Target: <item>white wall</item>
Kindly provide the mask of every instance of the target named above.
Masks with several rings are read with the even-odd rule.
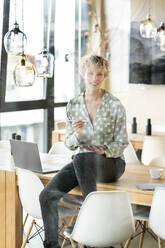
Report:
[[[108,19],[108,25],[111,31],[110,34],[111,56],[111,69],[110,84],[111,92],[119,98],[125,106],[127,114],[127,119],[130,124],[134,116],[137,117],[138,131],[144,132],[147,118],[151,118],[152,123],[154,125],[153,129],[165,131],[165,116],[164,112],[165,100],[165,85],[137,85],[128,83],[128,79],[129,47],[129,40],[130,20],[136,21],[140,21],[144,20],[149,8],[148,3],[149,5],[149,0],[132,0],[130,3],[130,0],[113,0],[109,1],[107,0],[107,7],[106,7]],[[165,0],[151,0],[151,5],[150,7],[151,11],[152,19],[165,20]]]

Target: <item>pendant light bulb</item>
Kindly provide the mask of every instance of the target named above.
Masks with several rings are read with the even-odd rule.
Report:
[[[140,24],[140,33],[143,38],[154,38],[156,35],[157,30],[156,25],[153,21],[152,22],[151,16],[149,13],[146,18],[146,20],[142,21]]]
[[[35,76],[35,71],[34,67],[31,63],[26,60],[26,56],[23,54],[21,59],[19,63],[16,66],[13,73],[14,79],[16,86],[21,87],[25,87],[32,86],[34,84]]]
[[[11,31],[7,32],[5,36],[4,37],[4,43],[5,49],[8,54],[15,55],[21,55],[25,47],[27,42],[27,38],[25,34],[19,29],[19,26],[17,22],[14,24],[14,28]]]
[[[48,49],[45,49],[42,51],[37,55],[36,54],[35,61],[35,65],[37,73],[38,78],[39,77],[50,78],[53,76],[54,62],[54,56],[50,53],[46,50]]]

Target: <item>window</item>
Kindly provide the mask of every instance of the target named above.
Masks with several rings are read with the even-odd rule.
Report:
[[[13,112],[1,113],[0,115],[1,123],[1,139],[6,140],[7,140],[11,139],[12,135],[12,133],[16,133],[20,135],[21,135],[21,139],[24,140],[37,143],[39,147],[39,150],[42,152],[44,148],[43,143],[43,119],[44,121],[43,114],[43,110],[29,110],[27,111],[21,111]]]
[[[55,72],[55,102],[67,102],[71,98],[73,98],[74,94],[74,78],[75,62],[74,64],[75,56],[75,4],[75,0],[65,1],[67,0],[56,1],[56,5],[55,28],[55,45],[56,49]]]
[[[0,1],[0,48],[1,50],[2,42],[2,27],[3,13],[3,1]],[[0,62],[1,60],[1,53],[0,55]]]
[[[22,15],[22,9],[21,2],[18,4],[17,2],[17,9],[16,13],[17,21],[19,25],[21,31],[25,33],[27,37],[27,45],[25,48],[25,54],[29,54],[29,57],[33,59],[35,55],[41,51],[43,47],[43,21],[44,23],[43,16],[43,0],[38,0],[34,1],[30,0],[28,1],[24,1],[24,5],[23,18]],[[44,95],[43,92],[43,79],[35,76],[35,84],[31,87],[16,87],[14,82],[13,73],[16,64],[20,61],[21,57],[20,56],[8,55],[7,72],[7,83],[5,101],[9,102],[14,101],[20,101],[31,100],[42,99]],[[15,1],[10,1],[9,31],[13,29],[13,25],[15,22],[15,9],[14,5]],[[28,16],[30,12],[30,17]]]
[[[0,1],[0,32],[2,28],[3,36],[7,32],[12,29],[15,22],[15,14],[20,28],[27,36],[27,45],[25,49],[25,53],[32,62],[34,61],[34,56],[43,49],[43,45],[46,35],[50,36],[48,44],[50,53],[55,53],[55,65],[54,78],[44,79],[36,77],[33,87],[16,87],[13,78],[13,72],[16,65],[20,61],[20,56],[15,56],[7,55],[3,45],[1,53],[1,61],[3,61],[3,69],[1,74],[0,95],[0,139],[10,139],[13,132],[17,132],[21,135],[23,140],[38,142],[41,151],[48,151],[51,145],[51,136],[57,122],[65,121],[65,107],[68,101],[81,91],[81,82],[78,69],[80,57],[85,54],[87,37],[86,32],[88,29],[88,0],[58,0],[54,1],[40,0],[34,0],[24,1],[24,12],[22,16],[22,2],[16,0],[17,4],[15,13],[15,1],[7,0],[3,11],[3,1]],[[50,26],[48,20],[52,21]],[[49,2],[51,5],[49,9]],[[3,19],[4,22],[2,27]]]

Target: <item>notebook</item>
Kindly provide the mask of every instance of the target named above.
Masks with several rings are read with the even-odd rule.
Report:
[[[27,169],[42,174],[53,173],[57,172],[63,168],[64,166],[72,161],[71,158],[63,156],[49,155],[47,154],[45,161],[41,163],[40,154],[39,155],[38,145],[35,143],[28,142],[17,140],[10,140],[11,148],[11,152],[13,156],[15,167],[18,167],[23,169]]]
[[[155,190],[156,187],[165,187],[165,183],[146,183],[144,184],[136,184],[136,186],[137,188],[142,190],[146,190],[150,191],[151,189],[151,191]]]

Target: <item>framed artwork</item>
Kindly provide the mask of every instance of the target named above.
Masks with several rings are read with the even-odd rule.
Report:
[[[165,50],[164,52],[160,50],[160,49],[156,44],[155,40],[152,38],[145,38],[141,37],[139,29],[140,23],[138,22],[131,22],[130,39],[130,44],[129,65],[129,83],[134,84],[139,84],[158,85],[165,84]]]

